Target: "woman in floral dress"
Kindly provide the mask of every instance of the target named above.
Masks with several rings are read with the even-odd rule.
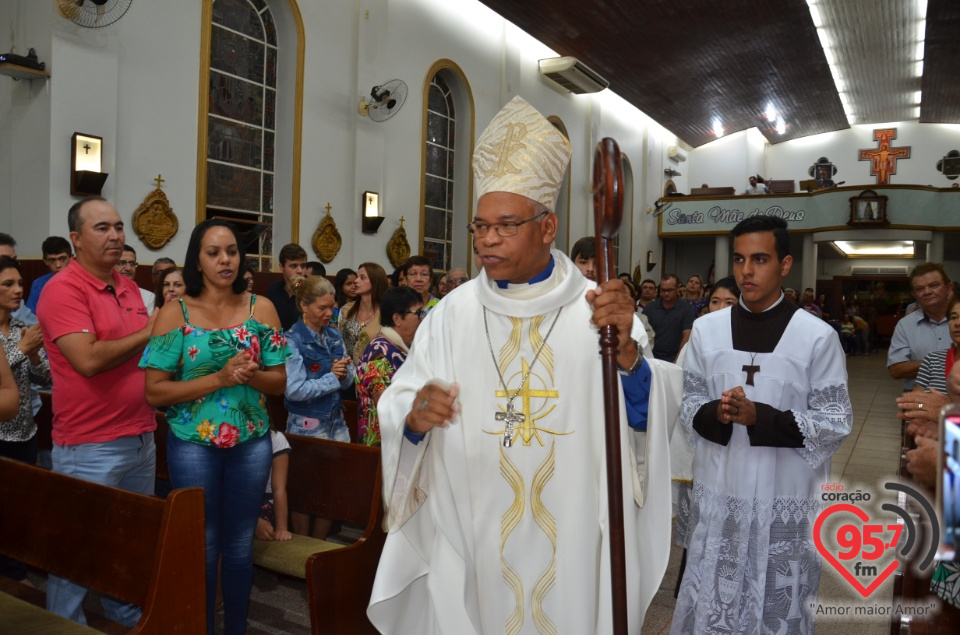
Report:
[[[425,313],[423,299],[418,292],[408,287],[397,287],[386,290],[380,302],[383,326],[379,335],[371,341],[361,357],[357,370],[358,417],[360,441],[368,445],[380,445],[380,434],[377,407],[380,396],[390,383],[394,374],[405,361],[416,332]]]
[[[244,634],[253,574],[253,538],[273,456],[265,394],[282,395],[286,380],[284,362],[290,353],[275,308],[268,299],[251,295],[240,273],[245,254],[233,225],[219,220],[209,220],[199,224],[192,233],[185,258],[184,277],[187,295],[162,307],[140,365],[146,369],[146,397],[150,406],[170,406],[166,416],[169,424],[167,459],[172,485],[176,488],[201,486],[205,494],[207,631],[213,633],[218,566],[221,561],[225,635]]]

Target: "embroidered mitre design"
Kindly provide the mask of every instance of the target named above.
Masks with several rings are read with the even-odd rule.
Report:
[[[554,126],[526,101],[517,96],[502,108],[479,137],[473,159],[473,166],[478,198],[489,192],[506,192],[521,195],[538,202],[553,211],[561,184],[572,154],[571,144]]]

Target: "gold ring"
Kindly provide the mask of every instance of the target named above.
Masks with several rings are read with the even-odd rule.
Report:
[[[917,406],[919,410],[923,411],[924,409],[924,404],[922,403],[918,403]]]

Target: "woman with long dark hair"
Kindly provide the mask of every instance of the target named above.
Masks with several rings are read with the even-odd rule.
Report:
[[[369,262],[359,265],[357,275],[356,300],[342,307],[338,325],[343,335],[347,351],[353,359],[355,366],[371,340],[379,333],[381,326],[379,304],[380,299],[388,287],[387,277],[383,267],[376,263]]]
[[[200,223],[191,234],[184,265],[185,296],[162,307],[140,365],[146,369],[146,401],[154,407],[169,406],[167,463],[174,488],[201,486],[205,492],[207,623],[209,635],[213,633],[219,561],[221,567],[225,635],[244,634],[253,576],[253,538],[273,456],[265,395],[282,395],[286,381],[284,362],[290,354],[275,308],[269,300],[250,294],[240,272],[245,254],[234,225],[214,218]]]
[[[347,303],[352,302],[356,299],[357,275],[354,270],[347,268],[343,268],[337,272],[334,283],[335,293],[335,299],[337,307],[343,308]]]
[[[178,268],[170,268],[160,272],[157,285],[155,291],[155,309],[159,310],[167,303],[175,301],[184,295],[186,290],[182,270]]]

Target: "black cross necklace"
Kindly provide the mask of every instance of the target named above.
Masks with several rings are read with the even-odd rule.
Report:
[[[755,363],[756,357],[760,351],[744,351],[751,355],[750,365],[742,365],[742,369],[747,375],[746,385],[754,386],[754,378],[755,374],[760,372],[761,368]],[[746,347],[747,340],[744,335],[742,323],[742,316],[736,314],[737,329],[742,341]],[[769,334],[768,338],[763,341],[764,346],[758,347],[762,350],[766,349],[769,342]],[[776,330],[774,330],[773,334],[776,334]]]

